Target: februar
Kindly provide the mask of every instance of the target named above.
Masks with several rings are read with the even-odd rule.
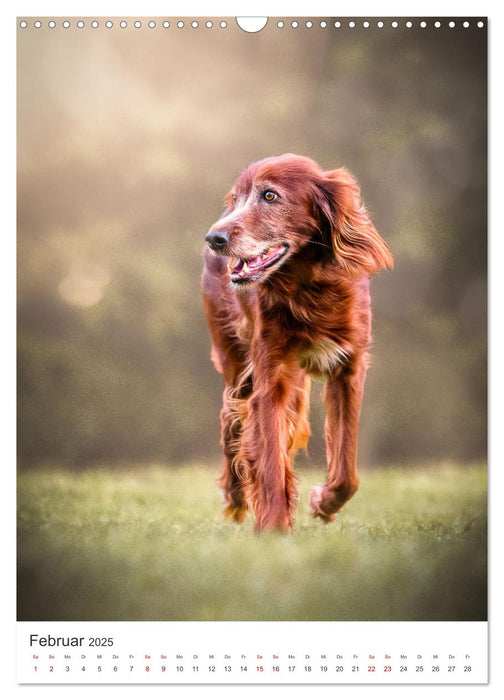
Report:
[[[37,634],[30,634],[30,646],[37,645],[45,647],[69,647],[82,646],[85,637],[54,637],[50,635],[46,636],[40,636]]]

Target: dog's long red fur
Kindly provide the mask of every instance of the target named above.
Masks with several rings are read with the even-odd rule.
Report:
[[[254,513],[256,530],[270,529],[291,530],[297,493],[292,461],[297,450],[307,445],[310,430],[308,421],[310,374],[325,378],[327,483],[312,488],[310,495],[312,515],[329,522],[357,489],[357,435],[362,394],[368,360],[371,322],[369,276],[394,264],[391,253],[372,223],[362,203],[358,184],[345,168],[325,172],[311,159],[291,154],[261,160],[244,169],[225,199],[225,211],[207,234],[202,282],[205,310],[212,340],[212,360],[225,382],[221,420],[221,436],[224,452],[224,468],[219,482],[225,497],[225,514],[240,523],[249,509]]]

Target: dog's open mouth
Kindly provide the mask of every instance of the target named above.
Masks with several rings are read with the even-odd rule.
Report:
[[[247,282],[256,281],[260,278],[264,271],[275,265],[286,253],[289,247],[285,244],[270,246],[266,251],[259,255],[249,259],[234,258],[230,258],[228,265],[231,281],[237,284]]]

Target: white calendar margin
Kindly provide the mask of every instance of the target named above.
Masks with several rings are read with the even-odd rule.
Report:
[[[6,77],[5,92],[8,108],[2,112],[2,142],[4,157],[2,164],[2,182],[8,205],[4,212],[5,232],[15,231],[15,126],[15,118],[12,107],[15,101],[15,42],[12,27],[16,16],[44,14],[65,15],[117,15],[120,7],[109,0],[64,3],[60,0],[46,2],[21,0],[14,5],[3,4],[1,11],[2,55]],[[314,16],[357,16],[366,15],[401,16],[405,13],[404,3],[397,0],[383,0],[378,3],[371,0],[340,0],[336,11],[333,3],[326,0],[312,0],[309,5],[276,0],[251,2],[218,0],[209,4],[199,0],[189,0],[183,5],[174,2],[169,9],[169,15],[255,16],[300,15],[309,13]],[[1,614],[3,633],[0,638],[0,653],[3,669],[1,687],[9,692],[9,697],[25,697],[34,690],[33,686],[16,686],[15,672],[16,646],[14,640],[22,624],[15,621],[15,471],[13,466],[15,458],[15,419],[13,415],[7,421],[5,435],[9,435],[4,452],[7,458],[5,466],[6,487],[2,491],[2,520],[7,532],[7,576],[4,580]],[[503,10],[501,5],[490,0],[482,0],[478,3],[467,0],[446,0],[441,7],[438,0],[412,0],[408,5],[408,15],[415,16],[490,16],[489,53],[493,67],[504,64]],[[489,572],[491,600],[489,633],[490,643],[490,684],[477,691],[489,697],[501,697],[504,687],[504,667],[501,656],[504,645],[504,605],[501,592],[504,588],[504,579],[498,537],[491,539],[493,563]],[[10,235],[2,239],[2,305],[11,333],[7,332],[7,348],[3,348],[3,385],[7,392],[7,403],[14,405],[12,354],[15,336],[15,273],[12,267],[15,246]],[[503,95],[498,96],[498,70],[489,73],[492,98],[490,104],[490,148],[491,191],[496,205],[498,186],[503,184],[499,156],[492,159],[492,152],[503,154],[503,130],[495,126],[504,121]],[[495,236],[502,220],[495,204],[490,213],[490,231],[493,231],[490,264],[491,291],[494,301],[490,316],[493,328],[493,349],[495,354],[498,327],[502,322],[497,310],[502,297],[501,282],[497,266],[504,257],[503,242]],[[502,410],[495,398],[498,390],[504,390],[501,367],[494,360],[492,379],[493,395],[491,429],[491,464],[502,463],[502,443],[497,444],[495,426],[502,425]],[[122,0],[119,14],[159,16],[167,14],[166,3],[159,0]],[[490,510],[494,534],[502,523],[500,500],[504,478],[500,470],[490,470],[491,502],[500,506]],[[446,686],[442,688],[443,697],[474,697],[474,687]],[[68,689],[64,687],[43,687],[37,686],[37,699],[54,698],[59,692],[67,697]],[[373,698],[389,698],[394,692],[404,698],[404,686],[374,688]],[[120,697],[137,697],[137,689],[123,686],[116,690]],[[88,688],[73,686],[72,697],[88,697]],[[318,686],[317,696],[334,697],[331,687]],[[289,697],[305,697],[305,689],[290,686]],[[235,693],[235,688],[215,688],[221,698]],[[360,696],[359,689],[346,686],[346,697]],[[177,697],[185,697],[184,690],[192,697],[195,688],[178,688]],[[408,696],[424,693],[422,686],[408,688]],[[254,687],[242,687],[240,693],[246,697],[254,692]],[[107,686],[107,698],[114,697],[114,688]],[[165,689],[151,687],[151,692],[160,691],[166,697]],[[205,697],[216,697],[211,691]],[[247,634],[247,622],[242,633]]]
[[[148,684],[397,684],[484,684],[488,682],[487,622],[84,622],[19,622],[18,627],[18,683],[51,684],[111,683]],[[89,646],[89,639],[98,640],[99,646]]]

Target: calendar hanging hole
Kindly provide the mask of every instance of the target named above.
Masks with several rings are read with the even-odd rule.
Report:
[[[256,33],[262,30],[266,26],[268,19],[267,17],[237,17],[236,20],[240,28],[244,31],[251,33]]]

